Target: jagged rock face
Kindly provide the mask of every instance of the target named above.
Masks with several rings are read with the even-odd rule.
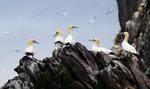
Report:
[[[33,59],[26,56],[21,59],[19,63],[19,66],[15,68],[15,70],[18,74],[18,76],[14,77],[15,78],[9,80],[1,89],[150,89],[150,80],[140,71],[139,70],[137,60],[135,56],[131,54],[129,55],[131,56],[120,56],[116,58],[118,59],[113,58],[113,59],[108,55],[102,52],[98,53],[93,53],[95,52],[90,51],[85,47],[79,43],[77,43],[73,46],[74,45],[69,45],[59,50],[53,57],[47,58],[41,61],[33,58]]]
[[[150,71],[149,73],[150,67],[150,59],[149,61],[150,57],[150,0],[121,0],[117,0],[118,4],[119,12],[119,18],[121,25],[121,32],[126,31],[128,31],[130,34],[129,42],[132,44],[133,43],[139,53],[141,57],[145,67],[146,67],[147,71],[145,71],[146,73],[149,77],[150,79]],[[132,28],[127,28],[125,23],[126,23],[127,19],[128,20],[130,19],[133,24],[131,27]],[[126,9],[127,7],[131,7],[131,9],[134,9],[132,10],[128,10],[128,11],[125,15]],[[131,4],[127,3],[125,5],[125,1],[127,2],[128,1],[132,1],[130,2],[135,1]],[[137,16],[133,15],[137,13],[138,13]],[[139,3],[137,4],[132,4],[134,3]],[[129,13],[130,15],[130,16],[128,15]],[[141,8],[138,7],[143,7]]]
[[[119,18],[120,24],[122,28],[122,30],[125,30],[126,26],[125,28],[126,24],[125,26],[126,22],[127,21],[132,18],[133,14],[137,9],[138,4],[138,0],[134,1],[136,0],[117,0],[118,4],[117,2],[118,6],[118,8],[119,12],[118,10],[119,14]]]

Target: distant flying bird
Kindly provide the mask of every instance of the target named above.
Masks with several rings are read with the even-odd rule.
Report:
[[[95,16],[91,18],[89,22],[90,24],[94,24],[93,23],[96,18],[96,16]]]
[[[46,8],[44,9],[42,10],[44,11],[48,11],[50,9]]]
[[[72,30],[76,28],[79,28],[73,25],[70,25],[68,29],[69,34],[67,38],[65,40],[66,45],[67,43],[74,44],[74,39],[72,35]]]
[[[66,12],[62,13],[57,12],[56,15],[60,15],[67,16],[70,14]]]
[[[22,50],[14,49],[15,50],[10,50],[10,52],[14,52],[18,53],[19,52],[23,53],[23,51]]]
[[[103,52],[107,54],[111,53],[113,51],[102,47],[99,47],[99,44],[100,42],[98,38],[96,38],[88,41],[94,41],[95,42],[92,47],[92,49],[91,47],[92,51],[96,52],[95,53],[99,52]]]
[[[43,15],[43,13],[39,13],[41,14],[37,14],[32,17],[35,18],[36,18]]]
[[[64,16],[68,16],[70,14],[68,13],[63,13]]]
[[[93,4],[92,7],[94,8],[95,7],[99,7],[99,4]]]
[[[4,35],[9,35],[11,33],[9,32],[5,31],[1,33]]]
[[[135,47],[134,47],[128,43],[129,35],[129,33],[127,32],[122,32],[124,33],[120,33],[120,35],[124,35],[125,36],[123,41],[121,45],[122,49],[128,52],[132,53],[137,54]]]
[[[33,48],[33,43],[40,44],[38,42],[33,39],[30,39],[29,42],[29,47],[25,49],[25,54],[28,56],[32,56],[32,59],[35,53],[34,46]]]
[[[64,43],[64,41],[62,35],[62,30],[57,30],[55,35],[53,36],[57,36],[54,42],[55,44],[56,50],[62,47]]]
[[[105,15],[108,15],[113,12],[117,10],[118,9],[111,9],[107,12],[106,13]]]

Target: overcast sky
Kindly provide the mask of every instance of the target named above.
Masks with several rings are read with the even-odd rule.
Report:
[[[14,68],[18,66],[19,62],[19,61],[24,55],[24,53],[20,52],[16,53],[11,51],[15,49],[16,49],[24,51],[24,50],[28,45],[28,39],[33,38],[40,42],[40,46],[36,45],[34,45],[36,50],[35,57],[36,58],[40,60],[41,60],[46,57],[50,57],[54,48],[54,42],[53,44],[54,39],[53,36],[58,29],[62,29],[64,39],[68,34],[68,26],[72,24],[80,27],[78,28],[80,29],[73,30],[73,34],[75,41],[79,42],[86,46],[90,50],[93,43],[92,42],[88,42],[88,39],[95,38],[99,38],[100,40],[100,46],[110,49],[112,47],[113,43],[111,39],[114,39],[115,35],[119,30],[120,28],[118,18],[118,12],[117,10],[107,15],[105,15],[107,12],[117,8],[117,5],[115,0],[0,0],[0,51],[1,49],[0,56],[0,86],[7,82],[8,79],[12,78],[18,74],[14,72]],[[94,20],[93,24],[89,24],[90,19],[96,15],[96,19]]]

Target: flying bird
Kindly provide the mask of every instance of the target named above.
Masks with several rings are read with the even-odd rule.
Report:
[[[50,9],[46,8],[44,9],[42,10],[44,11],[48,11]]]
[[[33,45],[33,43],[40,44],[38,42],[33,39],[30,39],[29,42],[29,47],[25,49],[25,52],[26,56],[32,56],[33,59],[35,52]]]
[[[62,30],[57,30],[55,35],[54,36],[54,37],[57,36],[54,42],[55,44],[56,50],[62,47],[64,43],[64,41],[62,35]]]
[[[113,12],[117,10],[118,9],[111,9],[107,12],[106,13],[105,15],[108,15]]]
[[[70,25],[68,29],[69,34],[67,38],[65,40],[66,45],[67,43],[74,44],[74,39],[72,35],[72,30],[76,28],[80,28],[73,25]]]
[[[60,15],[67,16],[70,14],[66,12],[62,13],[57,12],[56,15]]]
[[[9,35],[11,33],[7,31],[5,31],[1,33],[4,35]]]
[[[68,13],[63,13],[64,16],[68,16],[70,14]]]
[[[92,49],[91,47],[92,51],[96,52],[95,53],[99,52],[103,52],[107,54],[111,53],[113,51],[102,47],[99,47],[99,44],[100,42],[98,38],[96,38],[88,41],[94,41],[95,42],[92,47]]]
[[[93,4],[92,6],[93,8],[98,7],[99,7],[99,4]]]
[[[91,24],[93,24],[95,19],[96,19],[96,16],[95,16],[91,18],[89,22]]]
[[[35,18],[36,18],[43,15],[43,13],[39,13],[41,14],[37,14],[32,17]]]
[[[128,52],[135,54],[137,54],[135,47],[134,47],[128,43],[129,35],[129,33],[127,32],[122,32],[124,33],[120,33],[120,35],[124,35],[125,36],[123,41],[121,45],[122,49]]]
[[[23,51],[22,50],[14,49],[15,50],[10,50],[10,52],[14,52],[19,53],[17,52],[23,53]]]

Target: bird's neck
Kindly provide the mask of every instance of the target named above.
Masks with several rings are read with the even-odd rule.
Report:
[[[97,41],[96,44],[95,42],[93,46],[98,47],[99,47],[99,43]]]
[[[68,31],[70,32],[68,33],[72,35],[72,28],[69,27]]]
[[[62,37],[62,34],[58,34],[59,37]]]
[[[33,42],[29,42],[29,46],[33,46]]]
[[[128,42],[129,36],[125,36],[124,41]]]

